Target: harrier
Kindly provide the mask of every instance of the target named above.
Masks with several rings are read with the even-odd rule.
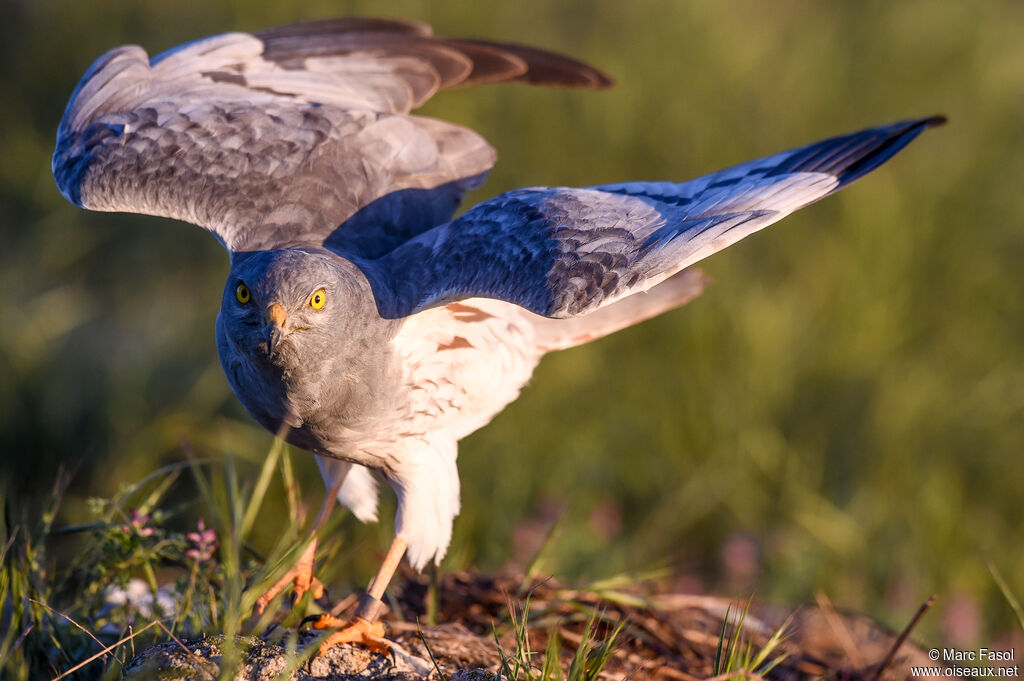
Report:
[[[228,251],[231,264],[215,329],[220,361],[234,393],[257,422],[316,456],[328,489],[319,521],[327,517],[336,499],[363,521],[377,520],[377,475],[394,489],[398,501],[394,540],[352,623],[329,639],[387,646],[378,617],[381,597],[403,554],[416,569],[444,557],[460,506],[456,443],[488,422],[516,397],[544,353],[585,343],[683,304],[701,291],[703,279],[690,265],[869,174],[942,117],[908,120],[830,139],[685,182],[630,182],[585,188],[533,187],[503,193],[452,219],[465,191],[480,186],[497,156],[481,136],[455,124],[409,114],[441,89],[502,82],[598,89],[612,85],[605,74],[573,59],[526,46],[436,37],[422,24],[348,17],[205,38],[150,58],[138,45],[115,48],[91,65],[72,96],[58,130],[52,171],[65,198],[90,210],[134,212],[189,221],[210,231]],[[257,603],[260,609],[287,587],[323,592],[313,573],[315,538],[296,565]]]

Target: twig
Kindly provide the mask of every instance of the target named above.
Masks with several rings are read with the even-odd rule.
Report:
[[[109,646],[75,666],[67,670],[50,681],[58,681],[66,677],[99,658],[109,653],[113,650],[136,637],[157,624],[159,620],[155,620],[138,631],[137,631]]]
[[[819,591],[815,593],[815,599],[819,608],[824,616],[826,621],[856,672],[864,669],[864,662],[846,626],[839,618],[831,601],[824,592]]]
[[[666,667],[660,667],[658,671],[660,675],[669,677],[683,681],[699,681],[698,677],[686,673],[680,670],[665,666]]]
[[[931,595],[920,607],[912,619],[904,629],[894,643],[883,661],[872,677],[872,681],[878,681],[884,671],[891,662],[899,649],[919,622],[923,616],[934,604],[937,598],[937,595]]]
[[[64,613],[57,610],[45,603],[32,598],[28,598],[29,601],[45,608],[52,613],[59,615],[74,625],[86,634],[102,647],[104,644],[92,633],[83,626]]]
[[[332,616],[339,617],[347,609],[358,601],[358,596],[354,593],[350,593],[349,595],[342,599],[331,609],[330,613]]]

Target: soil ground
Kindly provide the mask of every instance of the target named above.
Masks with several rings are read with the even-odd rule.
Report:
[[[390,659],[353,646],[340,646],[298,668],[292,679],[415,679],[442,674],[453,679],[484,679],[499,668],[502,651],[509,656],[516,650],[515,628],[511,626],[510,607],[519,611],[529,595],[528,635],[533,664],[539,668],[550,636],[557,632],[561,642],[562,668],[567,670],[592,615],[597,612],[594,640],[603,641],[620,622],[624,625],[614,652],[600,677],[611,679],[692,680],[713,678],[724,618],[730,613],[725,639],[732,638],[745,604],[709,596],[658,593],[652,585],[594,591],[572,589],[552,579],[524,581],[520,576],[459,573],[442,576],[436,588],[437,626],[428,626],[415,614],[427,612],[431,591],[425,579],[409,576],[385,617],[391,639],[400,645]],[[754,602],[740,625],[740,641],[756,652],[784,625],[785,637],[768,659],[783,658],[765,677],[778,680],[831,679],[847,681],[909,679],[911,665],[934,665],[921,648],[908,639],[890,657],[899,636],[863,615],[838,612],[827,603],[792,610]],[[127,679],[216,677],[216,663],[223,640],[216,637],[197,641],[162,644],[141,653],[127,670]],[[246,660],[240,678],[275,678],[285,667],[287,656],[280,644],[281,630],[241,641]],[[354,596],[340,601],[333,611],[343,618],[355,608]],[[315,645],[316,633],[301,633],[298,645]]]

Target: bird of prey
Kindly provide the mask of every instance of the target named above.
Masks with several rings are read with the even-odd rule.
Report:
[[[499,82],[600,89],[612,84],[599,70],[561,55],[520,45],[435,37],[425,25],[390,20],[342,18],[198,39],[152,58],[138,45],[114,48],[91,65],[69,101],[58,131],[52,168],[59,189],[70,202],[90,210],[134,212],[188,221],[209,230],[229,252],[231,268],[216,325],[218,355],[233,392],[257,422],[316,456],[328,490],[320,517],[327,517],[335,498],[363,521],[377,520],[377,475],[393,487],[398,500],[394,540],[353,621],[330,642],[354,640],[381,646],[380,599],[403,554],[417,570],[445,555],[460,506],[457,441],[483,426],[515,398],[544,353],[585,343],[678,306],[700,293],[704,280],[689,266],[853,182],[881,165],[941,117],[907,120],[811,144],[685,182],[632,182],[584,188],[530,187],[501,194],[452,219],[463,193],[480,185],[496,159],[495,151],[474,131],[409,113],[441,89]],[[315,539],[295,566],[258,602],[260,608],[286,587],[323,593],[312,572]]]

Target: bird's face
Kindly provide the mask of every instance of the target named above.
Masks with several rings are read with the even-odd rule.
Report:
[[[268,251],[237,255],[225,287],[217,327],[218,354],[232,388],[249,413],[275,434],[287,425],[289,442],[312,451],[348,452],[349,437],[366,429],[375,416],[397,407],[387,404],[399,377],[389,344],[400,322],[380,318],[368,280],[354,264],[332,253],[311,248]]]
[[[226,336],[235,348],[260,364],[269,362],[287,375],[307,375],[322,368],[324,363],[336,358],[347,342],[358,339],[359,333],[353,334],[350,321],[365,305],[365,295],[353,274],[351,265],[334,256],[314,251],[282,250],[256,253],[237,263],[226,283],[222,304],[221,319]]]

